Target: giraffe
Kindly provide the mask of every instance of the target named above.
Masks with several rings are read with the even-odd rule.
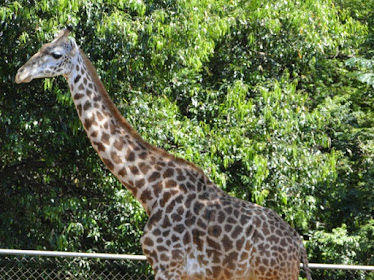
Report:
[[[19,69],[15,79],[16,83],[26,83],[36,78],[52,77],[61,75],[66,79],[79,117],[94,149],[108,168],[137,199],[141,203],[149,217],[141,239],[142,249],[153,269],[156,280],[211,280],[215,279],[226,280],[230,279],[241,280],[297,280],[301,258],[307,279],[311,280],[306,251],[301,239],[297,232],[272,210],[255,204],[232,197],[212,183],[200,168],[185,160],[176,157],[146,142],[128,123],[113,103],[91,62],[70,35],[72,26],[61,30],[52,42],[46,44]]]

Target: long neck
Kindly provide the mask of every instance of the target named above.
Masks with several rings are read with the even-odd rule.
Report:
[[[165,204],[171,198],[183,192],[197,191],[197,184],[201,189],[205,185],[212,185],[201,170],[186,161],[178,159],[162,150],[152,146],[141,138],[122,116],[111,100],[91,63],[81,50],[74,69],[67,79],[79,117],[94,148],[109,169],[133,194],[141,203],[149,215],[155,205]]]

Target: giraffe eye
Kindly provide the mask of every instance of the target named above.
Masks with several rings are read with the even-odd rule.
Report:
[[[52,52],[51,55],[54,59],[58,59],[62,57],[62,54],[60,54]]]

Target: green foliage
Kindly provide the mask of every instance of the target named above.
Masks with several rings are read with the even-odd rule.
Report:
[[[319,231],[315,231],[312,238],[309,243],[310,247],[317,255],[319,260],[324,263],[333,263],[337,264],[341,263],[346,264],[361,264],[363,260],[372,264],[373,258],[372,252],[374,244],[373,240],[374,226],[374,220],[370,220],[367,225],[359,229],[356,233],[352,235],[348,233],[347,227],[345,224],[332,230],[332,232]],[[334,275],[330,275],[326,271],[322,271],[315,275],[316,279],[324,278],[328,275],[330,279],[373,279],[372,275],[366,275],[363,273],[353,276],[354,278],[347,276],[344,271],[337,271]]]
[[[65,81],[61,78],[34,81],[26,85],[15,85],[13,80],[17,69],[61,28],[67,24],[75,25],[73,36],[95,65],[112,98],[122,113],[147,141],[201,166],[214,182],[230,194],[274,209],[307,238],[310,257],[317,262],[341,262],[373,264],[371,236],[373,232],[374,125],[373,102],[373,88],[359,81],[373,85],[372,75],[373,17],[372,1],[355,0],[279,1],[204,0],[200,1],[127,1],[5,0],[0,8],[1,80],[0,109],[0,190],[0,247],[15,248],[140,253],[139,239],[147,217],[140,206],[105,168],[91,147],[78,119]],[[336,279],[330,272],[323,279]]]
[[[352,58],[348,60],[347,60],[346,64],[351,67],[357,66],[361,69],[357,72],[357,76],[358,80],[370,86],[374,87],[374,73],[372,72],[374,69],[374,61],[369,59],[361,58]]]
[[[343,226],[333,229],[331,233],[323,231],[316,231],[313,236],[311,242],[316,242],[315,249],[319,251],[322,257],[324,263],[337,263],[352,264],[353,260],[356,256],[359,249],[360,236],[352,236],[348,235],[347,228],[345,224],[341,225]]]

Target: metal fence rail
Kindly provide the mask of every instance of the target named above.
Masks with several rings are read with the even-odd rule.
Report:
[[[58,257],[68,257],[91,258],[109,259],[122,260],[127,260],[146,261],[146,257],[143,255],[133,255],[119,254],[97,253],[90,253],[70,252],[52,251],[30,250],[26,250],[4,249],[0,249],[0,255],[14,255],[35,256]]]
[[[109,280],[113,279],[140,280],[144,280],[153,279],[152,271],[146,261],[145,256],[139,255],[108,254],[100,253],[87,253],[67,252],[23,250],[0,249],[0,280],[60,280],[86,279]],[[312,270],[313,279],[332,279],[330,280],[351,279],[374,280],[374,266],[343,265],[325,264],[318,264],[312,263],[308,265]]]

